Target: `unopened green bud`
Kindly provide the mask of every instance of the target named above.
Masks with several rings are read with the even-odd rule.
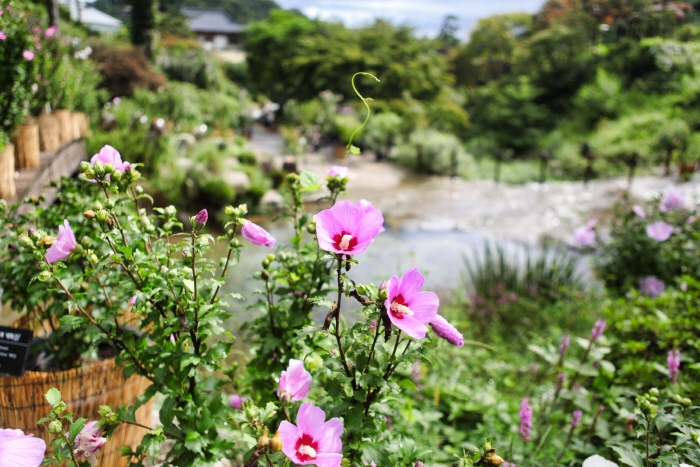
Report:
[[[90,163],[86,161],[82,161],[79,166],[80,172],[84,173],[91,169],[91,167]]]
[[[236,238],[232,238],[230,242],[230,244],[231,248],[235,248],[239,246],[240,244],[239,240]]]
[[[107,174],[112,174],[112,173],[114,170],[114,165],[111,163],[106,163],[108,164],[104,164],[104,172]]]
[[[654,387],[649,390],[649,394],[653,396],[659,396],[660,393],[658,389]]]
[[[105,201],[105,207],[110,210],[114,209],[115,205],[114,201],[110,199],[109,199]]]
[[[143,194],[144,190],[142,186],[140,185],[136,185],[134,189],[137,195]]]
[[[165,216],[169,218],[174,218],[177,214],[177,210],[175,206],[172,205],[165,207],[164,212]]]
[[[111,175],[111,181],[116,182],[117,182],[122,179],[123,173],[124,172],[119,171],[113,171]]]
[[[90,261],[94,264],[96,264],[99,260],[99,259],[96,254],[94,254],[94,253],[90,255]]]
[[[298,176],[296,173],[289,173],[288,175],[287,173],[286,179],[289,183],[293,183],[297,181],[299,177]]]
[[[99,409],[98,413],[103,417],[110,415],[113,411],[111,407],[106,405],[103,405],[99,407]]]
[[[227,206],[225,209],[225,215],[230,216],[234,216],[234,215],[236,211],[234,207],[232,206]]]
[[[37,279],[42,282],[47,282],[51,280],[52,279],[52,275],[51,272],[47,271],[42,271],[38,274]]]
[[[486,452],[487,452],[493,449],[492,446],[492,445],[489,441],[485,441],[483,445],[483,451]]]
[[[242,204],[240,205],[237,207],[239,214],[240,217],[245,216],[248,212],[247,204]]]
[[[692,404],[692,403],[691,399],[687,398],[683,398],[681,402],[681,404],[687,407],[691,406]]]
[[[62,415],[67,409],[66,404],[62,401],[60,401],[60,402],[53,406],[53,407],[52,411],[57,415]]]
[[[266,259],[270,262],[271,262],[275,261],[276,257],[276,255],[272,253],[271,253],[267,255]]]
[[[340,463],[341,467],[350,467],[351,465],[351,463],[349,459],[345,457],[343,457]]]
[[[98,211],[97,210],[96,216],[97,220],[102,223],[109,222],[107,221],[111,218],[107,210],[102,209]]]
[[[309,223],[306,227],[307,232],[311,234],[315,234],[316,232],[316,224],[315,220],[313,220],[309,222]]]
[[[96,200],[93,204],[93,206],[94,210],[98,211],[104,209],[104,208],[103,204],[99,201]]]
[[[98,161],[96,161],[92,167],[95,173],[100,176],[104,176],[105,174],[105,166],[102,162]]]
[[[379,294],[379,299],[383,302],[387,300],[388,298],[388,291],[385,287],[384,289],[380,289]]]
[[[268,269],[270,265],[270,261],[266,258],[262,261],[262,266],[264,269]]]
[[[18,237],[18,244],[23,247],[28,248],[33,248],[35,247],[34,243],[30,237],[24,234]]]
[[[49,423],[48,427],[48,431],[52,434],[63,434],[63,426],[60,420],[53,420]]]

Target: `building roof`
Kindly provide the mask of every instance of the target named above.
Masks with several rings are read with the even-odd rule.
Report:
[[[86,0],[59,0],[59,3],[69,6],[71,19],[78,20],[92,29],[103,32],[117,32],[122,25],[122,21],[90,6],[88,6]]]
[[[245,27],[244,25],[233,21],[223,10],[192,8],[184,7],[180,12],[188,18],[188,24],[191,30],[196,33],[208,33],[231,34],[239,33],[243,31]]]

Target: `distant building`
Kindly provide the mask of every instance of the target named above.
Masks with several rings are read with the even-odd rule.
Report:
[[[122,21],[90,6],[86,0],[59,0],[59,4],[67,5],[69,9],[71,18],[74,21],[80,22],[96,32],[107,33],[114,33],[118,32],[122,25]]]
[[[186,7],[181,10],[182,14],[188,18],[188,24],[190,28],[195,34],[197,39],[206,50],[224,50],[237,47],[242,44],[242,34],[245,28],[243,24],[234,22],[223,10],[192,8]]]

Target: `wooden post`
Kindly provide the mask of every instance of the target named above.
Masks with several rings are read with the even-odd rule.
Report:
[[[495,153],[494,180],[496,184],[500,183],[500,178],[501,164],[504,158],[504,154],[502,150],[498,149]]]
[[[628,181],[628,191],[631,190],[635,169],[638,163],[639,154],[635,151],[628,157],[626,161],[629,168]]]
[[[49,19],[49,26],[54,27],[58,29],[59,25],[59,15],[58,0],[45,0]]]
[[[25,124],[20,126],[13,138],[15,157],[15,167],[18,169],[27,169],[40,167],[40,161],[39,126],[35,123],[30,121]]]
[[[540,169],[539,184],[544,184],[546,180],[546,174],[548,162],[551,158],[551,153],[548,149],[543,149],[540,155]]]
[[[12,144],[8,144],[0,154],[0,199],[8,200],[14,198],[16,194],[15,177],[14,179],[15,171],[14,148]]]

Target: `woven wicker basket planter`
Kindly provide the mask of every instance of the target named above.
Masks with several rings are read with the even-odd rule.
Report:
[[[49,407],[44,398],[44,394],[53,386],[60,390],[70,412],[74,413],[74,418],[84,417],[90,420],[96,420],[100,418],[98,411],[100,405],[108,405],[115,409],[124,404],[133,404],[137,397],[144,393],[151,382],[141,376],[133,376],[125,382],[120,367],[116,366],[114,360],[105,360],[90,364],[82,368],[56,372],[26,372],[23,377],[5,376],[0,378],[0,427],[18,429],[44,439],[49,444],[51,437],[47,431],[35,422],[48,413]],[[135,448],[146,433],[145,429],[131,425],[122,425],[117,429],[98,455],[99,466],[108,467],[125,467],[129,466],[127,458],[119,456],[120,447],[126,445]],[[136,411],[137,422],[151,427],[151,419],[153,400]]]
[[[71,142],[73,139],[73,123],[70,111],[64,110],[58,110],[54,112],[54,114],[58,120],[59,124],[59,132],[60,140],[61,144]]]
[[[61,144],[59,122],[57,117],[53,114],[42,114],[38,119],[40,139],[40,150],[44,152],[52,152],[58,150]]]
[[[13,143],[15,147],[15,169],[25,169],[36,168],[40,166],[40,157],[39,126],[35,122],[30,122],[21,126],[13,138]]]
[[[14,146],[9,143],[0,154],[0,199],[11,199],[16,195],[15,178],[14,179],[15,171]]]
[[[83,128],[85,123],[84,116],[82,113],[75,112],[71,113],[72,130],[73,140],[76,140],[82,138],[84,132]]]

